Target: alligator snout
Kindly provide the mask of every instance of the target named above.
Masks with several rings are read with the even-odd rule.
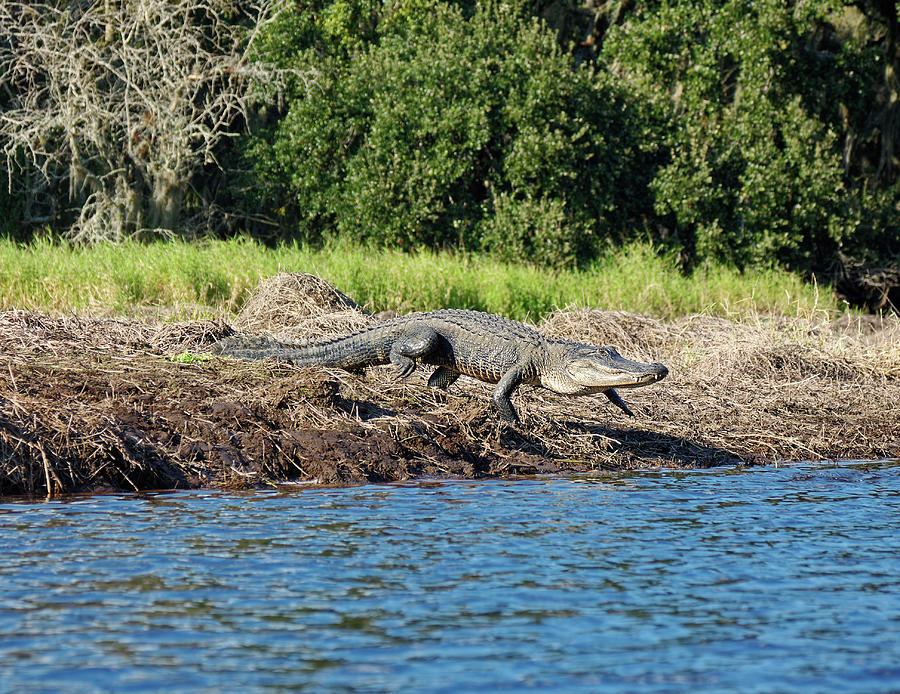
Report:
[[[640,383],[642,385],[653,383],[661,380],[667,376],[669,372],[666,366],[659,362],[648,365],[649,367],[642,376]]]
[[[667,376],[669,372],[667,367],[661,363],[656,363],[651,364],[651,372],[656,376],[655,380],[661,380]]]

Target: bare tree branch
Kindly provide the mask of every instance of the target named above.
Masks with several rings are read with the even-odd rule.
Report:
[[[293,73],[250,60],[248,55],[260,30],[283,5],[283,0],[49,0],[45,2],[5,0],[0,8],[0,88],[10,103],[0,114],[0,145],[5,155],[10,188],[36,199],[48,192],[68,198],[78,215],[68,234],[76,241],[118,240],[146,229],[175,230],[183,220],[185,197],[191,189],[191,179],[207,165],[217,164],[216,153],[222,139],[239,134],[254,101],[274,92]],[[21,175],[26,168],[40,175]],[[308,83],[312,74],[299,74]]]

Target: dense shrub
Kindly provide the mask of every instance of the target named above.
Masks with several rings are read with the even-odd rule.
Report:
[[[697,1],[638,10],[606,36],[600,59],[618,77],[631,102],[654,110],[662,128],[648,137],[669,160],[656,171],[652,184],[658,221],[698,258],[709,257],[739,265],[774,263],[807,270],[825,267],[842,246],[859,255],[862,247],[879,247],[887,254],[898,237],[897,184],[871,187],[873,182],[855,175],[847,158],[848,145],[865,127],[866,114],[871,112],[880,79],[879,48],[832,23],[847,25],[849,9],[828,0],[795,6],[770,0]]]
[[[738,266],[778,265],[811,272],[827,268],[841,251],[858,258],[889,258],[900,253],[900,188],[894,143],[900,136],[898,20],[877,3],[819,0],[793,5],[770,0],[686,0],[682,2],[608,3],[587,12],[572,4],[567,18],[559,3],[338,0],[291,5],[269,29],[259,55],[284,67],[318,70],[316,88],[289,94],[282,111],[269,112],[243,148],[254,167],[256,202],[279,216],[284,232],[308,241],[332,235],[402,248],[448,246],[489,251],[503,257],[560,266],[591,258],[606,243],[640,235],[677,251],[690,264],[710,259]],[[560,47],[559,41],[583,34],[591,26],[590,40]]]
[[[562,266],[592,255],[601,237],[617,236],[634,226],[628,216],[648,204],[646,183],[635,170],[643,155],[640,149],[619,146],[629,127],[628,113],[609,84],[586,69],[576,69],[557,43],[555,34],[514,3],[480,2],[474,10],[445,2],[409,2],[383,14],[372,37],[346,35],[349,50],[323,40],[339,5],[345,17],[365,12],[341,2],[323,8],[313,24],[297,15],[278,31],[292,31],[297,49],[293,58],[282,52],[280,59],[318,67],[322,75],[312,97],[292,99],[284,118],[255,138],[248,150],[267,186],[261,191],[271,207],[280,208],[288,225],[299,219],[299,234],[306,240],[331,234],[400,247],[449,246],[493,251],[505,256]],[[627,205],[620,205],[624,188],[635,193]]]

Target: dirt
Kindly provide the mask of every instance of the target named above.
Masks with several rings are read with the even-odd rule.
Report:
[[[545,332],[599,344],[616,343],[627,357],[667,362],[673,372],[664,382],[622,394],[638,415],[629,419],[602,397],[568,398],[525,387],[514,398],[524,422],[516,427],[500,422],[490,403],[490,386],[464,378],[446,394],[427,388],[424,370],[399,383],[386,366],[359,373],[295,367],[275,360],[244,362],[204,355],[210,344],[234,332],[230,324],[205,321],[173,325],[83,316],[56,316],[14,311],[0,314],[0,494],[55,495],[82,491],[260,487],[297,479],[324,485],[347,485],[426,478],[485,478],[660,466],[687,468],[736,463],[761,464],[788,459],[900,457],[900,328],[891,321],[879,327],[773,320],[751,324],[701,317],[669,324],[629,314],[574,310],[552,315],[540,326]],[[320,326],[329,323],[320,315],[308,316]],[[352,322],[374,320],[360,313]]]
[[[325,485],[345,485],[421,478],[504,476],[509,474],[592,469],[585,460],[561,465],[528,449],[527,439],[511,429],[505,431],[480,412],[481,429],[493,437],[479,442],[453,425],[415,415],[403,399],[367,400],[346,392],[357,380],[365,388],[366,376],[336,375],[316,369],[298,369],[272,361],[254,365],[217,359],[195,364],[178,363],[154,353],[119,356],[88,349],[75,353],[31,353],[27,359],[7,358],[0,379],[0,451],[2,462],[0,488],[4,494],[38,494],[116,489],[135,490],[209,487],[241,488],[301,479]]]

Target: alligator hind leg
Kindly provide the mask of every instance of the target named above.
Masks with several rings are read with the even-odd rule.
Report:
[[[407,330],[395,341],[391,348],[389,355],[390,360],[396,369],[398,378],[406,378],[415,370],[416,364],[415,360],[423,357],[434,351],[438,346],[441,338],[433,328],[423,325],[418,325]]]

